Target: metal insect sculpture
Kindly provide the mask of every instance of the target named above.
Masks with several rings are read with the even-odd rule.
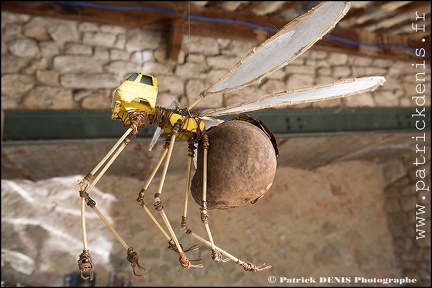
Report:
[[[271,186],[275,173],[278,154],[276,142],[273,135],[265,124],[246,115],[245,112],[256,110],[343,97],[374,90],[385,82],[384,76],[376,76],[343,80],[327,85],[319,85],[309,88],[277,92],[266,95],[257,100],[241,102],[230,106],[196,111],[192,110],[201,100],[214,94],[225,93],[259,82],[271,73],[285,66],[299,56],[331,30],[350,8],[350,3],[336,1],[322,3],[288,24],[277,33],[247,55],[212,86],[199,94],[189,106],[184,108],[165,108],[156,105],[158,86],[157,78],[151,75],[140,73],[134,73],[115,90],[112,106],[112,120],[121,120],[128,129],[97,166],[79,182],[81,202],[81,218],[83,238],[83,250],[79,257],[78,264],[82,279],[93,279],[94,269],[87,243],[85,217],[85,205],[91,207],[123,246],[127,252],[127,257],[135,276],[145,277],[137,273],[136,269],[146,271],[139,263],[139,256],[118,234],[96,206],[96,202],[90,196],[90,191],[125,147],[137,136],[139,129],[147,125],[158,125],[152,145],[161,133],[165,133],[165,145],[160,159],[136,199],[138,203],[150,217],[168,241],[170,249],[178,253],[181,266],[185,269],[203,266],[200,264],[192,264],[185,253],[197,248],[183,249],[168,219],[162,203],[162,191],[175,141],[181,139],[188,141],[188,162],[184,212],[181,219],[181,229],[185,232],[211,248],[212,259],[217,262],[231,260],[243,267],[245,271],[258,272],[272,267],[265,264],[259,266],[239,259],[216,245],[211,232],[208,218],[210,209],[229,209],[258,201]],[[208,240],[189,229],[186,222],[189,189],[199,207],[201,218],[207,233]],[[162,172],[158,190],[154,196],[154,209],[158,211],[168,232],[159,223],[145,204],[144,199],[148,187],[163,163]],[[237,114],[235,118],[224,121],[215,117],[230,114]],[[242,147],[234,153],[230,153],[233,142]],[[192,168],[197,156],[197,168],[192,180]],[[234,174],[235,181],[229,181],[230,174]]]

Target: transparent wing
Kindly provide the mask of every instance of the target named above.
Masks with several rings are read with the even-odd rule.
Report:
[[[224,122],[225,120],[220,119],[211,117],[209,116],[203,116],[199,118],[204,121],[206,129],[209,129],[211,127],[216,126]]]
[[[253,49],[248,55],[239,62],[212,86],[202,92],[187,108],[191,109],[209,94],[226,93],[258,82],[265,77],[288,64],[307,50],[315,43],[331,30],[336,24],[348,11],[351,3],[342,1],[322,2],[305,14],[300,16],[289,23],[278,32],[258,47]]]
[[[160,137],[164,132],[164,130],[158,126],[157,126],[152,138],[152,139],[149,145],[148,151],[152,151],[152,150],[154,146],[157,142]]]
[[[308,88],[307,88],[277,92],[266,95],[257,100],[244,102],[221,108],[208,109],[200,112],[198,115],[210,117],[225,115],[230,114],[235,114],[285,105],[292,105],[309,102],[314,102],[318,101],[338,98],[362,93],[375,90],[378,87],[384,84],[385,78],[381,76],[371,76],[362,78],[344,79],[340,80],[332,84],[324,85],[318,85]]]

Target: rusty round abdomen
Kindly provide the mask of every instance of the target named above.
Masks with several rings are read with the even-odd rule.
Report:
[[[226,209],[233,208],[244,205],[255,200],[263,195],[271,187],[276,171],[276,154],[273,146],[271,142],[261,129],[254,125],[244,121],[234,120],[227,121],[211,129],[207,132],[209,139],[210,147],[208,152],[207,183],[207,205],[208,209]],[[203,166],[203,152],[202,141],[200,141],[198,147],[197,169],[193,177],[191,185],[191,193],[196,202],[201,206],[202,200]]]

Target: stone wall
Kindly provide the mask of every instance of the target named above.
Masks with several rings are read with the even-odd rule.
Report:
[[[430,194],[430,171],[428,163],[430,163],[430,155],[420,154],[406,154],[394,159],[390,159],[382,164],[382,174],[386,184],[384,189],[386,198],[386,209],[390,231],[392,233],[396,259],[400,270],[408,277],[419,279],[419,286],[430,286],[431,256],[430,252],[431,246],[431,233],[430,229],[431,225],[431,213],[428,199]],[[419,163],[417,166],[413,163]]]
[[[49,109],[109,109],[113,90],[131,73],[139,71],[153,74],[159,78],[159,105],[166,106],[176,100],[185,106],[202,91],[220,78],[223,74],[260,43],[256,43],[189,36],[186,37],[178,61],[167,60],[166,53],[167,35],[148,30],[71,21],[2,12],[2,109],[24,109],[28,110]],[[310,106],[323,108],[340,107],[406,107],[415,105],[410,96],[415,93],[415,77],[416,69],[410,63],[388,60],[349,56],[345,54],[310,50],[280,71],[274,73],[261,83],[224,96],[214,95],[202,101],[201,107],[219,107],[237,102],[241,99],[251,99],[271,92],[306,87],[316,84],[324,84],[331,83],[341,78],[349,78],[376,75],[386,76],[387,83],[375,92],[357,96],[294,107],[301,108]],[[430,73],[425,80],[430,84]],[[428,100],[431,92],[426,91]]]

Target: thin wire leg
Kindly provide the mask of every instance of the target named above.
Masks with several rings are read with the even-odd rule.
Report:
[[[144,201],[145,193],[147,190],[153,179],[160,167],[168,152],[168,148],[165,148],[159,160],[148,179],[147,180],[144,186],[139,193],[137,199],[136,199],[139,204],[140,204],[151,219],[156,225],[157,227],[169,241],[171,239],[164,229],[162,227],[157,220],[146,206]]]
[[[89,186],[87,180],[90,179],[86,177],[79,183],[82,189],[84,184],[85,185],[84,189],[80,190],[81,204],[81,218],[83,237],[83,250],[87,250],[86,224],[85,223],[85,198],[89,197],[89,192],[95,185],[113,162],[118,156],[121,152],[126,146],[127,145],[123,143],[115,152],[97,176]],[[109,153],[112,154],[111,150]],[[100,166],[100,163],[97,165]],[[86,182],[86,184],[83,183]]]
[[[127,251],[127,258],[130,263],[133,270],[134,275],[144,279],[144,276],[136,273],[135,268],[137,268],[143,271],[146,271],[144,267],[143,267],[138,263],[139,257],[137,253],[133,251],[133,248],[126,244],[126,243],[120,236],[96,206],[96,202],[91,198],[87,192],[81,192],[82,198],[81,200],[86,202],[89,207],[91,207],[103,222]],[[82,253],[78,261],[78,265],[81,272],[81,277],[86,280],[87,279],[93,280],[93,264],[88,250],[84,248]],[[84,272],[89,272],[90,276],[88,277],[84,276]]]
[[[130,127],[123,135],[114,145],[111,149],[90,173],[89,173],[80,181],[78,183],[80,187],[80,194],[83,192],[89,193],[89,192],[99,180],[100,178],[105,172],[121,151],[126,146],[124,143],[124,139],[131,133],[132,129]],[[82,236],[83,242],[83,250],[88,252],[87,245],[87,239],[85,217],[85,204],[84,197],[81,196],[80,207],[81,205],[81,225],[83,237]],[[117,151],[116,156],[109,163],[103,172],[98,178],[93,181],[92,185],[88,186],[89,183],[93,177],[96,172],[102,167],[112,154]],[[121,148],[118,147],[122,144]]]
[[[170,237],[150,211],[145,204],[143,200],[141,200],[137,199],[137,200],[151,219],[162,233],[168,241],[169,245],[168,248],[176,252],[178,252],[178,250],[175,243]],[[182,251],[184,252],[189,252],[198,249],[195,244],[193,246],[185,250]],[[190,267],[198,268],[202,268],[203,267],[201,264],[193,265],[191,263]],[[142,190],[138,198],[143,199],[144,197],[144,191]],[[202,259],[197,259],[199,260],[190,260],[191,262],[194,261],[199,261]],[[181,243],[180,246],[182,247]]]
[[[124,143],[125,138],[131,133],[133,129],[132,128],[128,128],[124,134],[122,136],[114,145],[111,149],[104,157],[101,161],[90,173],[92,175],[94,175],[99,169],[106,160],[110,157],[120,144]]]
[[[263,265],[258,266],[250,262],[245,262],[222,249],[217,246],[213,243],[205,239],[199,235],[195,233],[187,227],[187,216],[188,198],[190,187],[191,176],[192,166],[194,155],[194,150],[193,143],[189,143],[188,165],[187,176],[187,181],[185,193],[185,198],[184,205],[185,205],[181,222],[181,227],[184,232],[194,237],[194,238],[214,249],[228,258],[221,261],[225,262],[231,260],[243,267],[245,271],[257,272],[265,270],[271,268],[271,265],[261,264]],[[206,167],[207,160],[204,162]]]
[[[92,280],[94,276],[93,269],[93,264],[87,245],[87,239],[85,217],[85,204],[91,207],[108,228],[127,251],[128,256],[127,258],[131,264],[134,274],[139,277],[145,277],[135,273],[135,267],[145,271],[145,270],[138,262],[139,258],[135,251],[133,253],[133,248],[128,246],[124,240],[119,235],[112,226],[102,214],[96,206],[96,202],[89,197],[89,192],[96,184],[130,141],[125,141],[126,136],[131,136],[133,129],[129,128],[124,134],[91,172],[85,176],[83,180],[79,181],[80,188],[81,224],[83,239],[83,251],[79,257],[78,264],[81,276],[85,280]],[[102,167],[102,169],[90,185],[89,183],[95,174]],[[89,276],[84,276],[85,272],[89,274]]]
[[[192,140],[189,142],[188,149],[188,157],[187,172],[186,183],[186,187],[184,195],[184,206],[183,215],[181,221],[181,227],[184,232],[188,234],[190,233],[190,230],[188,229],[186,221],[187,217],[188,207],[189,195],[191,179],[192,167],[194,156],[194,144]]]
[[[167,239],[168,239],[170,243],[172,240],[168,234],[163,228],[158,221],[147,207],[145,204],[144,200],[145,194],[155,175],[159,169],[165,158],[168,153],[169,149],[165,148],[159,160],[148,179],[147,180],[144,186],[139,193],[137,199],[136,199],[138,203],[142,206],[144,210],[155,224],[157,227]]]
[[[166,176],[174,145],[176,136],[175,135],[175,134],[171,136],[170,142],[167,153],[167,157],[165,161],[165,165],[164,165],[159,186],[158,191],[155,195],[155,200],[154,204],[155,208],[160,214],[166,225],[169,231],[169,232],[173,239],[180,254],[182,250],[173,230],[171,225],[167,217],[165,212],[163,210],[163,206],[161,202],[161,197],[162,191]]]
[[[176,138],[177,137],[181,122],[177,122],[177,124],[173,128],[170,137],[167,141],[169,141],[168,152],[166,156],[165,164],[162,172],[161,179],[158,191],[155,196],[154,206],[155,210],[159,212],[166,226],[171,237],[170,241],[175,242],[171,249],[178,252],[180,257],[179,261],[181,265],[184,269],[188,269],[192,267],[197,267],[196,265],[192,265],[186,255],[174,232],[169,220],[166,214],[163,209],[163,206],[161,200],[161,196],[164,183],[171,157]]]
[[[225,262],[230,259],[223,259],[221,253],[216,249],[210,228],[208,221],[209,216],[207,209],[207,197],[206,199],[207,193],[207,168],[208,152],[210,145],[208,135],[204,134],[202,139],[203,143],[203,172],[202,195],[202,204],[200,209],[201,215],[201,219],[206,229],[209,240],[211,244],[212,255],[212,259],[217,262],[221,262],[221,261]]]
[[[138,197],[137,198],[137,202],[139,202],[140,206],[142,206],[144,210],[162,233],[168,241],[169,245],[168,248],[176,252],[178,252],[178,250],[175,243],[165,230],[163,228],[158,221],[147,207],[144,202],[144,198],[146,190],[147,187],[148,189],[148,185],[146,185],[146,187],[141,190]],[[189,252],[198,249],[195,244],[193,246],[185,250],[182,251],[184,252]],[[195,265],[190,264],[192,265],[189,266],[197,268],[201,268],[203,267],[201,264]],[[200,261],[200,259],[196,260],[190,260],[191,262],[196,261]],[[182,247],[181,243],[179,247]]]
[[[189,230],[189,234],[201,242],[211,247],[214,245],[215,249],[227,257],[232,260],[237,264],[238,264],[243,267],[245,271],[256,272],[258,272],[269,269],[273,266],[265,264],[258,266],[250,262],[245,262],[238,258],[237,258],[226,251],[224,250],[213,244],[197,234]]]

